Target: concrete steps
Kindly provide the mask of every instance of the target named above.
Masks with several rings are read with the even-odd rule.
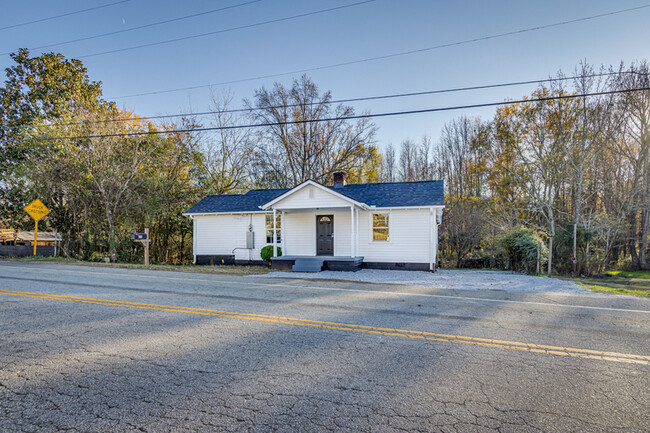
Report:
[[[302,259],[296,259],[292,268],[292,272],[318,272],[322,271],[324,259],[316,258],[306,258]]]

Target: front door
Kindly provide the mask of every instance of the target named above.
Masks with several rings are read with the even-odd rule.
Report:
[[[333,215],[322,215],[316,216],[317,230],[317,240],[316,255],[333,255]]]

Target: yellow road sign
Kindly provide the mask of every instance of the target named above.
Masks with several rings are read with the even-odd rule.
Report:
[[[36,255],[37,251],[38,222],[44,217],[50,213],[49,209],[38,199],[35,200],[23,209],[35,220],[34,243],[34,250],[33,254]]]
[[[38,199],[37,199],[23,209],[37,222],[50,213],[49,209]]]

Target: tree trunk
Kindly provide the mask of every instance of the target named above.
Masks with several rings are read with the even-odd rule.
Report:
[[[550,278],[552,272],[552,268],[553,248],[553,235],[551,235],[549,239],[549,245],[548,264],[548,270],[547,274]]]
[[[184,265],[184,246],[185,234],[181,224],[180,233],[180,244],[179,259],[179,263],[180,265]]]
[[[648,234],[648,212],[643,209],[641,217],[641,233],[638,239],[639,251],[639,268],[644,270],[648,269],[646,258],[646,254]]]
[[[116,263],[117,259],[115,239],[114,214],[110,207],[110,206],[106,205],[106,212],[107,220],[109,227],[109,236],[110,256],[110,260],[112,263]]]
[[[590,262],[590,246],[591,242],[587,241],[585,251],[585,271],[588,276],[592,274],[592,270]],[[607,253],[607,251],[605,255],[606,257]]]
[[[632,267],[635,269],[639,269],[639,261],[636,248],[636,235],[637,231],[636,216],[636,212],[633,211],[630,216],[629,221],[630,226],[628,238],[628,245],[632,263]]]

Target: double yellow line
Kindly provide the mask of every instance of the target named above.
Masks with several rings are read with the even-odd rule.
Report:
[[[650,365],[650,356],[639,355],[546,345],[444,334],[391,328],[375,327],[342,323],[283,317],[216,310],[124,301],[20,291],[0,289],[0,294],[12,296],[101,305],[129,308],[161,311],[253,321],[315,328],[380,335],[413,339],[480,346],[547,354],[628,363]]]

